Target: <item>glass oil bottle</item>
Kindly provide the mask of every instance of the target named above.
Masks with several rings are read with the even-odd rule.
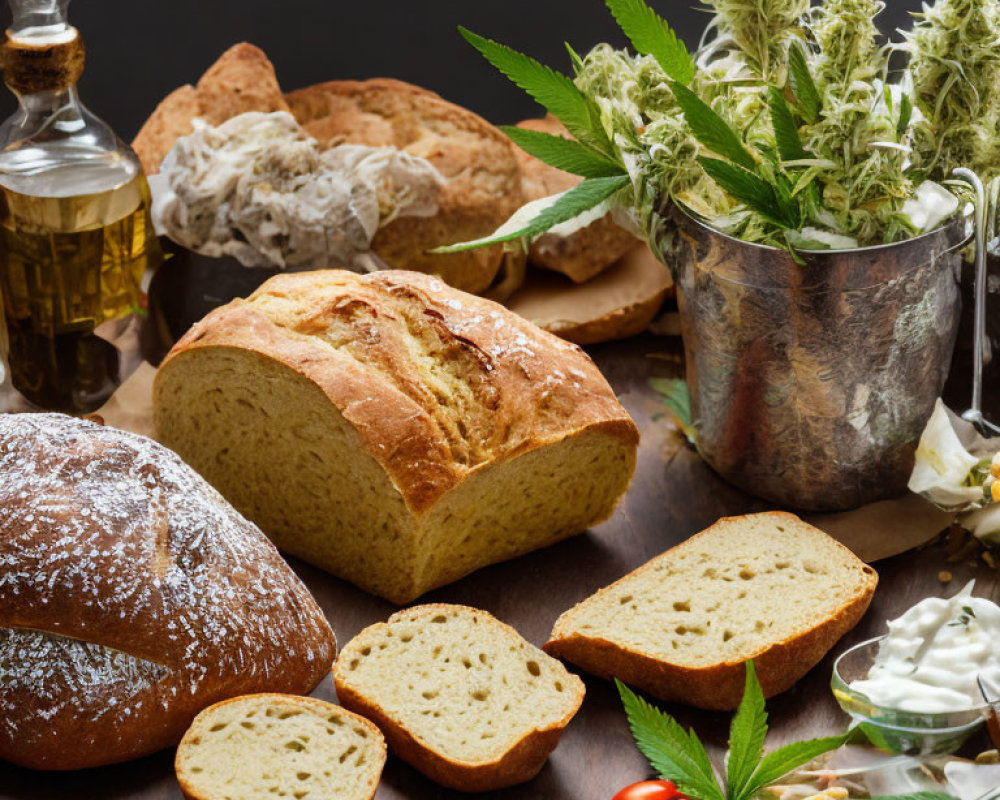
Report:
[[[84,46],[77,30],[66,23],[67,0],[10,0],[14,21],[0,52],[4,81],[18,98],[20,109],[0,127],[0,296],[2,300],[1,351],[5,354],[9,385],[0,394],[5,410],[46,409],[81,414],[95,410],[108,399],[122,379],[122,347],[127,348],[144,310],[143,275],[158,265],[161,256],[150,217],[150,193],[138,159],[113,131],[80,103],[75,86],[83,70]]]

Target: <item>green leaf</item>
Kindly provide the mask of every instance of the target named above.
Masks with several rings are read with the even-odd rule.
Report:
[[[460,34],[501,72],[560,120],[575,138],[592,145],[602,152],[609,153],[613,152],[606,132],[601,121],[600,110],[594,102],[580,91],[569,77],[555,71],[533,59],[506,46],[478,35],[460,26]]]
[[[665,19],[661,17],[642,0],[605,0],[617,22],[640,54],[653,56],[667,75],[673,80],[685,85],[690,84],[694,77],[696,69],[695,63],[682,40],[678,38]]]
[[[727,776],[727,792],[729,797],[741,797],[761,759],[768,728],[764,696],[752,661],[747,661],[746,666],[746,680],[744,693],[739,707],[731,722]]]
[[[430,252],[446,254],[465,251],[492,245],[541,235],[558,224],[568,221],[597,206],[628,185],[631,179],[626,175],[611,177],[595,178],[586,180],[564,194],[553,204],[542,211],[527,225],[514,231],[496,234],[482,239],[454,244],[436,248]]]
[[[913,110],[913,102],[911,98],[908,94],[903,93],[901,97],[900,108],[900,115],[897,124],[897,137],[902,138],[905,134],[911,122]]]
[[[691,415],[689,387],[686,381],[682,379],[669,379],[655,378],[650,380],[650,386],[661,396],[661,400],[670,410],[675,422],[691,443],[695,443],[696,427]]]
[[[583,60],[569,43],[565,41],[564,45],[569,55],[575,74],[578,75],[584,66]]]
[[[724,119],[687,87],[675,81],[671,84],[673,92],[695,137],[704,147],[750,171],[756,169],[756,162],[751,154],[745,148],[740,138]]]
[[[706,752],[693,731],[689,734],[672,718],[643,700],[620,681],[616,679],[616,684],[624,706],[632,733],[638,747],[662,778],[673,781],[680,791],[699,800],[727,800],[718,784]]]
[[[796,101],[804,117],[808,123],[813,124],[818,120],[822,107],[822,98],[810,72],[805,52],[801,44],[793,43],[789,51],[789,75],[791,84]]]
[[[699,160],[706,173],[726,191],[749,208],[775,224],[788,229],[797,229],[796,221],[787,216],[773,186],[752,172],[719,160],[704,157]]]
[[[509,126],[500,127],[517,146],[549,165],[561,170],[588,178],[609,177],[627,174],[624,166],[596,151],[578,142],[544,132]]]
[[[790,744],[769,754],[762,759],[745,787],[744,796],[749,797],[823,754],[839,748],[846,742],[849,733],[841,736],[812,740]]]
[[[792,161],[811,158],[812,154],[805,150],[800,139],[799,131],[791,110],[784,96],[780,90],[774,87],[769,88],[769,108],[774,132],[780,158],[784,161]]]

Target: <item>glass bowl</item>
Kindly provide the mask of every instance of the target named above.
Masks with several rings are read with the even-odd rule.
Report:
[[[875,661],[881,643],[885,637],[879,637],[861,643],[847,650],[834,663],[831,685],[834,695],[842,708],[875,746],[892,753],[917,756],[951,754],[957,751],[975,733],[982,727],[991,712],[991,707],[985,703],[977,707],[944,713],[920,713],[880,707],[850,686],[853,681],[866,678]]]

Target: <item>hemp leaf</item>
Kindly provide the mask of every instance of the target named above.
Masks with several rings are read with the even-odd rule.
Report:
[[[640,54],[653,56],[667,75],[672,80],[684,85],[689,85],[695,76],[696,66],[683,41],[679,39],[668,23],[642,0],[606,0],[607,5],[620,27]]]
[[[478,35],[462,27],[458,27],[461,35],[501,72],[560,120],[575,138],[606,154],[612,154],[614,150],[601,121],[600,111],[596,103],[579,90],[570,78],[509,47]]]
[[[822,98],[809,69],[806,55],[801,43],[792,43],[789,52],[789,77],[794,97],[804,117],[808,123],[813,124],[818,120],[823,105]]]
[[[623,165],[592,149],[576,141],[548,133],[510,126],[500,127],[517,146],[551,166],[564,171],[587,178],[611,177],[627,174]]]
[[[811,158],[811,154],[803,147],[796,122],[786,99],[780,90],[770,86],[768,94],[769,107],[771,119],[780,158],[785,161],[793,161]]]
[[[484,238],[436,248],[430,252],[443,254],[461,252],[491,245],[539,236],[557,225],[570,220],[594,208],[628,185],[630,180],[626,174],[620,176],[592,178],[584,181],[560,196],[554,203],[545,207],[525,225],[514,230],[507,230],[511,221],[491,236]]]
[[[754,158],[744,146],[739,136],[723,118],[689,88],[675,81],[671,86],[676,99],[683,112],[687,123],[698,142],[708,149],[747,170],[754,171],[757,165]]]
[[[750,800],[757,792],[819,756],[842,746],[847,739],[847,735],[802,742],[784,747],[763,757],[763,745],[768,729],[763,693],[752,662],[747,662],[744,696],[731,724],[729,756],[725,787],[720,784],[703,746],[693,730],[687,733],[673,718],[644,701],[620,681],[616,681],[636,744],[664,780],[672,780],[683,793],[698,800]],[[945,800],[937,798],[916,798],[916,800]]]
[[[706,173],[727,192],[765,219],[785,229],[794,230],[799,227],[799,220],[793,218],[779,196],[774,186],[750,171],[717,159],[704,157],[699,160]]]

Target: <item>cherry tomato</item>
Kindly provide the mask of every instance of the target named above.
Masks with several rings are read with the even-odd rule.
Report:
[[[634,784],[623,789],[614,796],[613,800],[689,800],[686,796],[680,792],[671,781],[661,780],[647,781]]]

